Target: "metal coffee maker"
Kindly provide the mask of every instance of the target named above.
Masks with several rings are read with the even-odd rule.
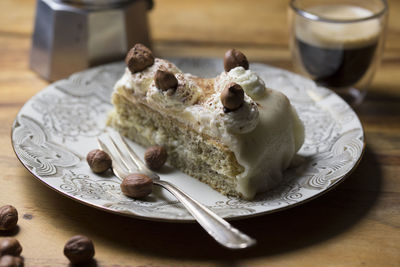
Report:
[[[52,81],[64,78],[75,72],[100,64],[122,59],[131,46],[139,42],[150,47],[150,39],[146,13],[152,8],[153,2],[149,0],[37,0],[35,23],[30,58],[30,67],[45,79]]]

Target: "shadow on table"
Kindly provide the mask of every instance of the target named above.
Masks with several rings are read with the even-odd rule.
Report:
[[[39,197],[32,200],[35,206],[59,210],[59,217],[52,216],[48,218],[53,225],[71,226],[75,229],[84,229],[81,233],[93,238],[95,243],[100,241],[116,249],[126,250],[161,257],[194,261],[217,260],[223,265],[232,265],[236,260],[269,256],[297,250],[326,241],[337,236],[353,227],[366,216],[378,198],[381,185],[381,171],[373,151],[367,148],[364,158],[352,175],[330,192],[312,201],[291,209],[259,217],[231,222],[235,226],[256,239],[258,243],[255,247],[240,251],[232,251],[219,246],[198,224],[172,223],[161,223],[134,219],[111,214],[82,205],[38,184],[30,177],[26,179],[26,186],[42,191]],[[96,255],[96,259],[101,259],[101,255]]]
[[[365,122],[369,122],[368,120],[366,121],[364,117],[371,117],[375,118],[381,122],[388,120],[390,121],[391,118],[396,119],[400,114],[400,105],[399,107],[400,99],[400,92],[398,86],[391,86],[393,87],[385,86],[386,87],[380,86],[382,87],[374,87],[369,89],[365,99],[361,105],[355,108],[356,113],[360,116],[361,121]]]

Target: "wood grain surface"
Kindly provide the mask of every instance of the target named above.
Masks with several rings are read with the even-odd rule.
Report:
[[[76,234],[84,234],[92,238],[95,244],[97,266],[319,266],[400,266],[400,1],[395,0],[389,1],[390,15],[386,46],[381,66],[374,79],[365,102],[356,110],[365,128],[367,147],[363,160],[351,176],[334,190],[319,198],[298,207],[261,217],[232,222],[237,227],[260,241],[256,247],[242,251],[230,251],[219,246],[196,224],[157,223],[113,215],[85,206],[60,195],[33,178],[23,167],[14,154],[10,139],[11,126],[19,110],[26,101],[49,84],[28,68],[28,61],[35,8],[35,0],[0,0],[0,205],[12,204],[19,210],[19,229],[11,233],[0,232],[0,236],[13,235],[22,243],[25,266],[68,266],[68,261],[63,254],[63,246],[68,238]],[[244,51],[251,61],[259,61],[291,70],[286,17],[288,1],[277,0],[203,1],[156,0],[154,8],[149,15],[154,51],[159,57],[190,56],[222,56],[225,50],[234,46]]]

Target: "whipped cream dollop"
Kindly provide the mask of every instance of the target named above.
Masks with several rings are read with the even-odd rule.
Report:
[[[256,104],[248,95],[244,94],[244,102],[240,108],[234,111],[228,112],[224,112],[224,108],[220,99],[221,93],[224,88],[220,87],[216,84],[215,88],[216,92],[209,97],[205,103],[204,107],[205,106],[208,112],[212,114],[213,119],[210,124],[214,127],[220,128],[219,131],[221,134],[225,129],[228,133],[239,134],[243,134],[252,131],[257,125],[259,121],[259,112]]]
[[[244,69],[244,68],[240,66],[232,69],[228,72],[223,72],[218,78],[216,82],[219,87],[225,87],[229,82],[234,82],[238,84],[242,87],[246,94],[255,100],[262,97],[266,93],[266,89],[264,81],[253,71],[249,69],[249,70]]]
[[[198,86],[196,82],[190,79],[191,74],[176,73],[175,76],[178,81],[178,85],[176,89],[171,89],[164,91],[156,87],[154,79],[150,84],[146,96],[147,102],[165,110],[182,111],[185,107],[190,106],[196,103],[202,95],[202,89]]]
[[[134,95],[145,96],[151,84],[154,83],[154,76],[157,70],[159,69],[163,70],[167,70],[173,73],[173,74],[182,73],[180,69],[178,69],[175,65],[168,61],[159,58],[155,58],[153,65],[147,68],[140,72],[132,73],[130,71],[127,67],[122,78],[117,82],[116,87],[121,86],[125,86],[126,89],[130,90]]]

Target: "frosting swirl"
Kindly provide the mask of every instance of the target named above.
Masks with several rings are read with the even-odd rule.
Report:
[[[183,110],[185,107],[190,106],[196,103],[202,94],[201,90],[196,83],[187,77],[188,75],[182,73],[178,73],[174,76],[176,76],[178,83],[176,90],[171,90],[163,91],[157,88],[154,79],[151,83],[149,87],[146,95],[146,99],[148,103],[155,105],[159,107],[167,110],[176,111]]]
[[[219,86],[224,86],[230,82],[234,82],[240,85],[243,89],[247,95],[256,100],[262,97],[266,93],[265,84],[263,80],[254,72],[251,70],[246,70],[240,66],[232,69],[228,72],[225,72],[220,75],[218,80]]]
[[[154,75],[158,69],[168,70],[174,74],[181,72],[175,65],[165,60],[159,59],[160,58],[155,58],[154,64],[148,67],[141,72],[137,72],[132,74],[127,68],[126,71],[126,75],[129,80],[125,81],[125,85],[129,84],[128,88],[132,89],[133,93],[136,95],[140,95],[144,96],[148,90],[150,85],[153,85],[154,81]]]
[[[244,102],[242,106],[238,109],[234,111],[225,113],[223,106],[220,100],[221,88],[215,88],[220,90],[211,96],[209,98],[205,103],[205,106],[209,112],[213,114],[214,119],[211,125],[214,127],[220,128],[220,133],[225,128],[227,132],[235,134],[242,134],[250,132],[257,126],[259,119],[259,114],[258,109],[256,104],[250,97],[245,94],[244,98]]]

